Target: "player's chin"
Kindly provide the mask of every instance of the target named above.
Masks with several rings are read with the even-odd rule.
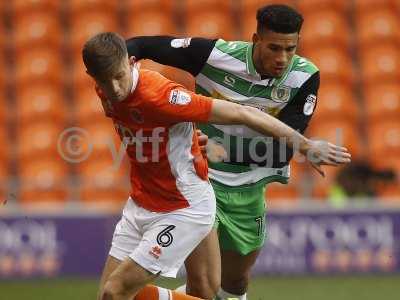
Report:
[[[124,100],[127,96],[123,95],[117,95],[119,96],[114,96],[112,100],[115,101],[120,101]]]
[[[274,68],[273,72],[272,72],[275,78],[276,77],[280,77],[284,74],[285,68]]]

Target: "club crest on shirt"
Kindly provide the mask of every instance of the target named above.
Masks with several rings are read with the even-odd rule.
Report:
[[[289,101],[290,97],[290,88],[286,86],[280,86],[278,87],[274,87],[271,92],[271,97],[273,101],[278,102],[285,102]]]
[[[169,103],[176,105],[186,105],[191,102],[191,96],[187,93],[177,89],[171,91],[169,99]]]
[[[132,109],[131,111],[130,109],[130,114],[134,122],[138,123],[140,124],[144,122],[144,119],[142,114],[139,109]]]

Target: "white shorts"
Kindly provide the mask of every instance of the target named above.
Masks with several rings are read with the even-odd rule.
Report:
[[[205,193],[208,199],[199,202],[194,206],[167,213],[159,213],[149,211],[139,206],[130,198],[128,200],[124,208],[122,218],[116,226],[109,255],[121,261],[129,257],[145,269],[154,274],[159,274],[166,277],[176,277],[177,273],[184,261],[195,248],[207,235],[211,230],[214,223],[216,207],[214,192],[211,187],[210,192]]]

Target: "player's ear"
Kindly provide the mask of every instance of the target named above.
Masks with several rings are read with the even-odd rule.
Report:
[[[130,55],[129,60],[130,65],[135,65],[133,64],[137,61],[135,56],[131,56]]]
[[[257,33],[253,33],[252,40],[253,44],[257,43],[259,40],[260,39]]]

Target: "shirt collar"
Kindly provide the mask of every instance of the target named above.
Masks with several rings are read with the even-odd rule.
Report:
[[[132,68],[132,72],[131,73],[133,80],[132,89],[131,87],[131,92],[132,94],[135,90],[137,86],[139,79],[139,73],[140,65],[139,63],[135,63]]]
[[[252,75],[253,76],[260,77],[255,68],[253,60],[253,43],[249,43],[247,48],[246,55],[246,66],[248,74]]]

